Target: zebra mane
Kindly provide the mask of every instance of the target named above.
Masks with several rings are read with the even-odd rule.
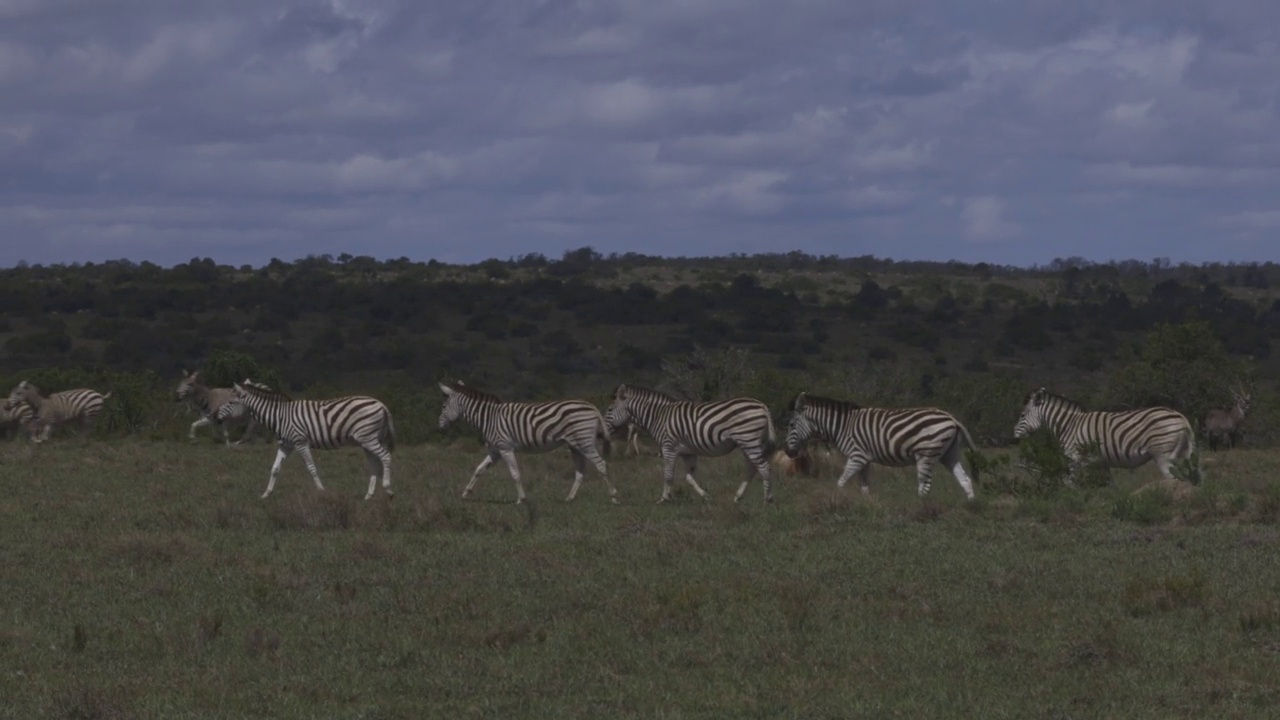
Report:
[[[1045,400],[1054,402],[1056,404],[1063,404],[1076,411],[1084,412],[1084,406],[1080,403],[1069,398],[1051,392],[1043,388],[1039,388],[1028,393],[1024,400],[1024,406],[1028,403],[1038,394],[1044,397]]]
[[[806,406],[830,410],[843,411],[857,410],[863,408],[858,403],[847,400],[841,400],[805,393],[799,393],[788,402],[786,409],[788,413],[795,412],[797,402],[802,394],[804,395]]]
[[[282,391],[271,388],[263,384],[247,380],[237,384],[250,394],[260,397],[277,399],[285,401],[292,401],[293,399],[287,394]]]
[[[611,396],[616,397],[620,389],[625,386],[632,396],[643,398],[656,398],[666,401],[679,402],[679,399],[665,392],[651,388],[624,384],[620,384],[615,389]]]
[[[502,399],[493,394],[479,390],[473,387],[465,385],[460,381],[447,384],[448,386],[457,393],[471,399],[496,403],[503,403]]]

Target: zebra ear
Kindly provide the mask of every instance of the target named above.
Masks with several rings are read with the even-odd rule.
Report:
[[[1032,395],[1032,404],[1036,406],[1043,404],[1047,394],[1047,389],[1043,387],[1039,387]]]
[[[806,394],[802,392],[796,396],[793,405],[793,409],[797,412],[803,411],[806,403]]]
[[[439,383],[439,386],[442,392],[447,396],[451,396],[455,393],[454,389],[443,383]]]

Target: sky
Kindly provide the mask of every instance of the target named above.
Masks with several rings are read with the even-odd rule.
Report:
[[[235,265],[340,253],[463,263],[579,248],[673,256],[788,252],[1031,265],[1076,255],[1093,260],[1170,258],[1175,262],[1280,260],[1280,4],[1263,0],[527,0],[201,0],[0,0],[0,266],[128,259],[171,265],[200,256]]]

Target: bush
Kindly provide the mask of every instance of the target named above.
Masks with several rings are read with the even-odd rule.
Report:
[[[1178,325],[1160,324],[1148,333],[1139,360],[1114,373],[1104,392],[1101,403],[1104,407],[1133,408],[1162,405],[1171,407],[1185,413],[1195,426],[1211,408],[1223,405],[1230,396],[1230,389],[1237,384],[1247,384],[1248,369],[1240,362],[1230,357],[1208,323],[1196,321]]]

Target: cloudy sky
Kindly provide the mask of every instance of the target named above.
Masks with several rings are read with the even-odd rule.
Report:
[[[604,252],[692,255],[784,251],[1029,264],[1075,255],[1098,259],[1169,257],[1176,261],[1280,259],[1280,4],[1263,0],[313,0],[281,3],[269,0],[0,0],[0,265],[129,259],[171,264],[198,256],[238,265],[330,253],[466,262],[590,246]]]

